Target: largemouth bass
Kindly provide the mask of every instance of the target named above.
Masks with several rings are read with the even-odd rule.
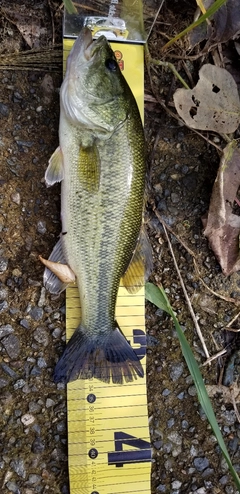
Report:
[[[125,286],[132,293],[144,284],[143,266],[144,250],[148,249],[147,241],[141,227],[142,222],[145,180],[144,137],[141,120],[136,102],[130,89],[119,68],[112,50],[104,35],[93,42],[91,33],[86,27],[79,35],[68,58],[66,74],[60,92],[60,113],[59,146],[51,158],[45,176],[47,186],[61,181],[61,206],[62,234],[48,261],[43,261],[46,265],[44,276],[44,284],[52,293],[59,293],[75,275],[78,286],[81,306],[81,322],[68,343],[62,356],[55,367],[54,380],[66,382],[81,378],[95,377],[107,382],[122,383],[144,375],[142,366],[136,354],[122,333],[115,319],[115,310],[117,294],[121,276]]]

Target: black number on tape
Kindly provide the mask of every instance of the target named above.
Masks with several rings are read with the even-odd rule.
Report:
[[[93,448],[90,449],[88,454],[91,459],[96,459],[98,455],[98,453],[97,449]]]
[[[108,453],[108,465],[114,465],[117,467],[122,467],[126,464],[133,463],[138,463],[147,462],[151,461],[151,448],[150,443],[144,440],[135,437],[121,431],[114,433],[114,437],[115,451]],[[123,450],[123,445],[129,446],[137,448],[136,450]]]
[[[146,335],[144,331],[139,329],[133,329],[133,342],[134,344],[138,344],[141,346],[138,348],[134,348],[134,350],[140,360],[145,357],[146,353]]]
[[[94,403],[96,400],[96,396],[95,395],[91,393],[91,395],[90,393],[87,397],[87,401],[90,403]]]

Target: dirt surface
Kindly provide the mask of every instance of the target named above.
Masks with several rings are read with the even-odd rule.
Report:
[[[55,385],[52,380],[53,368],[64,346],[65,324],[65,297],[52,297],[42,286],[43,269],[37,255],[49,256],[61,228],[59,216],[60,190],[58,186],[46,189],[43,177],[49,157],[58,145],[59,89],[61,82],[61,64],[57,70],[14,70],[0,69],[0,232],[1,238],[0,257],[0,489],[4,494],[10,492],[24,494],[43,493],[68,494],[66,412],[66,391],[64,385]],[[218,151],[201,137],[169,116],[159,102],[167,100],[172,111],[172,94],[177,85],[171,73],[163,68],[151,68],[151,83],[146,75],[146,103],[145,124],[150,190],[146,218],[154,256],[154,270],[150,281],[163,284],[179,320],[200,364],[204,363],[206,359],[187,306],[168,246],[159,215],[181,240],[169,233],[174,253],[210,355],[214,355],[227,346],[227,356],[201,368],[206,384],[215,385],[219,382],[228,386],[237,380],[240,363],[238,334],[225,329],[236,315],[232,328],[239,329],[238,308],[240,289],[239,272],[225,278],[202,233],[201,216],[207,212],[212,187],[219,164]],[[237,492],[206,419],[199,405],[195,390],[182,356],[178,339],[169,317],[151,304],[146,305],[146,318],[148,337],[148,394],[150,431],[153,448],[152,493],[191,494],[219,493],[233,494]],[[61,17],[60,2],[24,0],[15,3],[11,13],[8,1],[3,1],[0,22],[0,50],[2,54],[28,50],[29,46],[14,18],[14,11],[37,27],[30,42],[33,48],[48,47],[61,41]],[[194,2],[166,2],[161,14],[153,29],[149,44],[150,52],[154,58],[160,58],[160,48],[165,38],[178,32],[191,21],[194,11]],[[218,392],[212,401],[223,435],[236,470],[240,471],[240,428],[232,402]],[[157,9],[155,2],[147,2],[145,9],[146,26],[150,26]],[[187,64],[194,81],[201,59]],[[210,137],[221,147],[221,138],[216,135]],[[176,66],[186,78],[183,66],[177,61]],[[202,283],[194,265],[194,259],[197,264]],[[216,297],[209,289],[219,293],[222,298]],[[155,204],[157,216],[153,210]]]

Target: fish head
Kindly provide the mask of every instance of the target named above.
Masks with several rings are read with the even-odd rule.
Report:
[[[60,99],[61,97],[61,106],[65,113],[66,118],[72,123],[92,130],[96,130],[96,134],[110,134],[126,120],[128,113],[127,105],[129,98],[125,96],[130,91],[117,63],[114,53],[105,37],[101,36],[97,39],[93,41],[91,32],[88,28],[84,28],[77,39],[68,57],[66,75],[61,88]]]

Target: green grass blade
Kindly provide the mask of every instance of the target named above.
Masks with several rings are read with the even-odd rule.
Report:
[[[163,46],[162,51],[166,49],[173,44],[178,40],[184,36],[193,29],[198,26],[215,13],[227,0],[216,0],[212,6],[207,10],[205,14],[201,15],[200,18],[191,24],[185,29],[180,33],[173,38]]]
[[[65,8],[69,14],[76,14],[78,13],[76,8],[73,3],[72,0],[63,0],[63,1]]]
[[[170,314],[166,300],[164,296],[164,294],[162,294],[160,290],[157,286],[149,282],[145,284],[145,298],[149,301],[154,304],[159,308]]]
[[[181,346],[182,352],[194,382],[197,391],[199,402],[207,417],[218,442],[219,446],[226,461],[237,488],[240,489],[240,480],[233,466],[222,435],[215,416],[203,379],[199,367],[188,342],[175,315],[164,290],[162,287],[158,288],[154,284],[148,283],[146,285],[146,299],[153,303],[158,307],[166,311],[173,319]],[[166,309],[163,309],[165,305]]]

